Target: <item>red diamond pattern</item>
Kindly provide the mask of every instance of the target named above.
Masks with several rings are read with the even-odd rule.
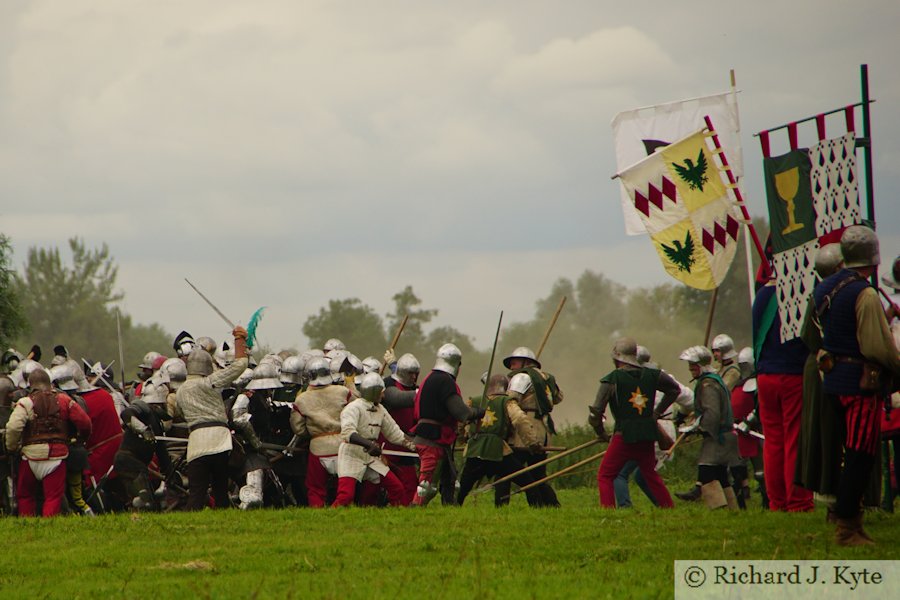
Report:
[[[716,221],[711,232],[705,228],[702,231],[702,243],[705,249],[711,254],[715,254],[717,244],[724,248],[729,238],[736,242],[739,229],[739,223],[731,215],[727,215],[724,228],[720,223]]]
[[[664,210],[663,202],[663,198],[669,198],[673,204],[677,202],[677,192],[675,184],[663,175],[661,189],[652,183],[648,184],[648,193],[646,196],[639,191],[635,190],[634,204],[635,208],[646,216],[650,216],[650,210],[649,206],[651,203],[660,210]]]

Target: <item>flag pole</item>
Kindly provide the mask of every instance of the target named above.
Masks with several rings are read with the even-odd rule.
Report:
[[[771,273],[771,268],[765,256],[765,253],[749,214],[746,208],[743,197],[734,175],[730,167],[725,154],[721,146],[710,117],[707,114],[704,119],[715,147],[721,161],[723,169],[726,173],[731,187],[746,223],[750,231],[753,242],[760,257],[763,268],[764,276],[768,277]]]
[[[754,284],[754,270],[752,262],[752,251],[750,247],[750,232],[748,224],[745,222],[744,227],[745,240],[744,238],[745,258],[747,269],[747,274],[749,305],[752,307],[755,295]],[[737,94],[735,69],[730,69],[730,80],[732,97],[735,107],[735,114],[738,134],[740,131],[740,117],[737,103],[736,92]]]
[[[712,325],[716,306],[719,287],[717,286],[713,291],[710,300],[707,320],[704,341],[704,345],[708,346],[711,333]]]

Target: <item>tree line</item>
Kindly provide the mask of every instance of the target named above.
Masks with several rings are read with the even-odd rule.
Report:
[[[495,371],[502,370],[501,359],[518,346],[537,348],[563,295],[567,301],[540,359],[546,369],[556,375],[567,399],[555,410],[559,421],[583,423],[600,378],[612,368],[609,352],[615,339],[626,334],[650,349],[653,360],[685,382],[690,378],[677,356],[687,346],[703,343],[711,293],[693,289],[676,282],[631,289],[606,277],[601,271],[585,270],[577,279],[559,278],[545,295],[536,299],[533,317],[529,321],[504,323],[498,343]],[[0,233],[0,345],[24,351],[38,343],[49,357],[55,344],[65,343],[71,356],[107,361],[118,358],[117,305],[125,295],[115,287],[118,269],[106,245],[90,249],[78,237],[68,240],[69,260],[64,260],[59,248],[30,248],[21,272],[12,269],[9,239]],[[392,296],[393,308],[383,317],[359,298],[334,299],[306,319],[301,329],[311,348],[321,348],[328,338],[339,338],[361,358],[370,354],[380,359],[405,316],[407,320],[396,354],[411,352],[419,358],[424,373],[431,369],[435,350],[446,341],[456,343],[463,352],[464,360],[459,382],[465,396],[481,394],[480,376],[487,369],[491,348],[476,348],[469,335],[451,326],[429,327],[440,308],[425,307],[410,285]],[[751,316],[742,235],[734,263],[718,293],[710,337],[723,332],[733,336],[737,348],[751,344]],[[119,316],[125,354],[125,373],[130,378],[145,353],[151,350],[171,355],[173,335],[158,323],[143,326],[123,312]],[[755,224],[764,235],[765,222]]]

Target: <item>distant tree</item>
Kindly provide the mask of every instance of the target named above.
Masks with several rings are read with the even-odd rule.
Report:
[[[14,271],[10,270],[12,252],[9,240],[4,234],[0,234],[0,352],[4,351],[17,338],[27,329],[27,319],[18,294]]]
[[[309,340],[312,348],[321,348],[329,338],[339,338],[349,350],[361,358],[371,354],[380,358],[387,346],[387,342],[381,317],[370,307],[357,298],[340,300],[330,300],[327,307],[320,308],[319,313],[308,317],[301,329]]]
[[[422,303],[421,299],[414,293],[412,286],[407,285],[404,289],[393,296],[394,306],[393,312],[387,315],[388,323],[387,327],[388,343],[392,339],[399,327],[404,317],[408,315],[408,320],[398,342],[398,352],[409,352],[418,356],[428,350],[428,343],[423,329],[438,313],[438,309],[428,309],[418,308]]]
[[[52,356],[52,348],[59,344],[66,346],[71,357],[79,360],[85,358],[106,363],[119,362],[118,341],[116,322],[116,305],[125,296],[115,290],[118,269],[106,245],[89,250],[81,239],[73,238],[67,242],[72,255],[70,265],[64,262],[58,248],[30,248],[22,274],[16,278],[16,287],[31,327],[26,339],[20,336],[20,345],[29,347],[33,343],[40,344],[46,357]],[[171,354],[170,338],[159,325],[135,326],[128,315],[122,313],[120,320],[123,337],[126,376],[130,377],[145,353],[151,350]],[[119,375],[122,366],[120,365],[113,370]]]

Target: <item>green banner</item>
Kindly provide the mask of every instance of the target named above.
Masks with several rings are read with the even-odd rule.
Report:
[[[816,238],[815,222],[816,216],[812,197],[810,176],[811,165],[807,149],[798,149],[783,155],[764,159],[764,169],[773,251],[777,253],[799,246]]]

